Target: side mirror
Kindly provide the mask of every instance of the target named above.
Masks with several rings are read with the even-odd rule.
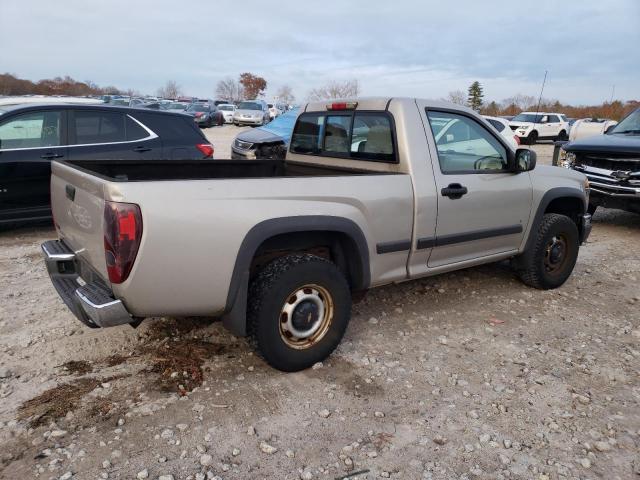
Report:
[[[515,168],[516,172],[526,172],[531,171],[535,168],[536,164],[536,160],[537,156],[535,151],[525,148],[520,148],[516,150],[515,159]]]
[[[603,133],[608,134],[615,128],[617,124],[613,124],[613,125],[608,126],[605,131],[605,132]]]

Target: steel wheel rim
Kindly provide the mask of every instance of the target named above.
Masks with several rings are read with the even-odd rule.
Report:
[[[333,299],[327,289],[316,284],[307,284],[294,290],[291,294],[287,296],[279,316],[279,330],[281,338],[290,348],[303,349],[309,348],[321,341],[329,330],[334,316],[334,304]]]
[[[547,243],[545,247],[544,264],[545,271],[551,274],[555,274],[563,269],[568,259],[568,243],[565,236],[561,234],[552,237]]]

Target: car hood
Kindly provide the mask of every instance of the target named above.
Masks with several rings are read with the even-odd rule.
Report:
[[[567,151],[576,152],[601,152],[608,153],[631,154],[636,155],[640,158],[640,135],[610,134],[599,135],[577,140],[564,145],[563,149]]]
[[[242,115],[261,116],[263,115],[262,111],[258,110],[243,110],[237,109],[234,114]]]
[[[267,143],[279,141],[284,141],[285,139],[281,136],[269,131],[259,127],[254,129],[245,131],[237,135],[236,139],[253,144],[258,143]]]

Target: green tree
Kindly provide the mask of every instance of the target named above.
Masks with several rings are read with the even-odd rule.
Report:
[[[468,94],[467,103],[469,107],[479,112],[483,106],[483,90],[481,85],[478,81],[474,81],[470,86],[468,90]]]

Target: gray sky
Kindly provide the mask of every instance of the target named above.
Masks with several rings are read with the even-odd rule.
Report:
[[[266,77],[268,85],[267,97],[284,84],[289,84],[300,101],[312,89],[331,79],[359,79],[363,95],[399,95],[439,98],[456,89],[465,90],[476,79],[484,85],[485,100],[500,100],[518,93],[538,96],[545,69],[550,71],[544,97],[575,103],[597,103],[609,99],[615,83],[615,99],[640,98],[640,0],[537,0],[530,2],[487,0],[383,0],[308,0],[267,2],[248,0],[99,0],[0,0],[0,70],[34,80],[68,74],[73,78],[153,93],[169,79],[175,79],[187,94],[213,98],[217,81],[247,71]]]

